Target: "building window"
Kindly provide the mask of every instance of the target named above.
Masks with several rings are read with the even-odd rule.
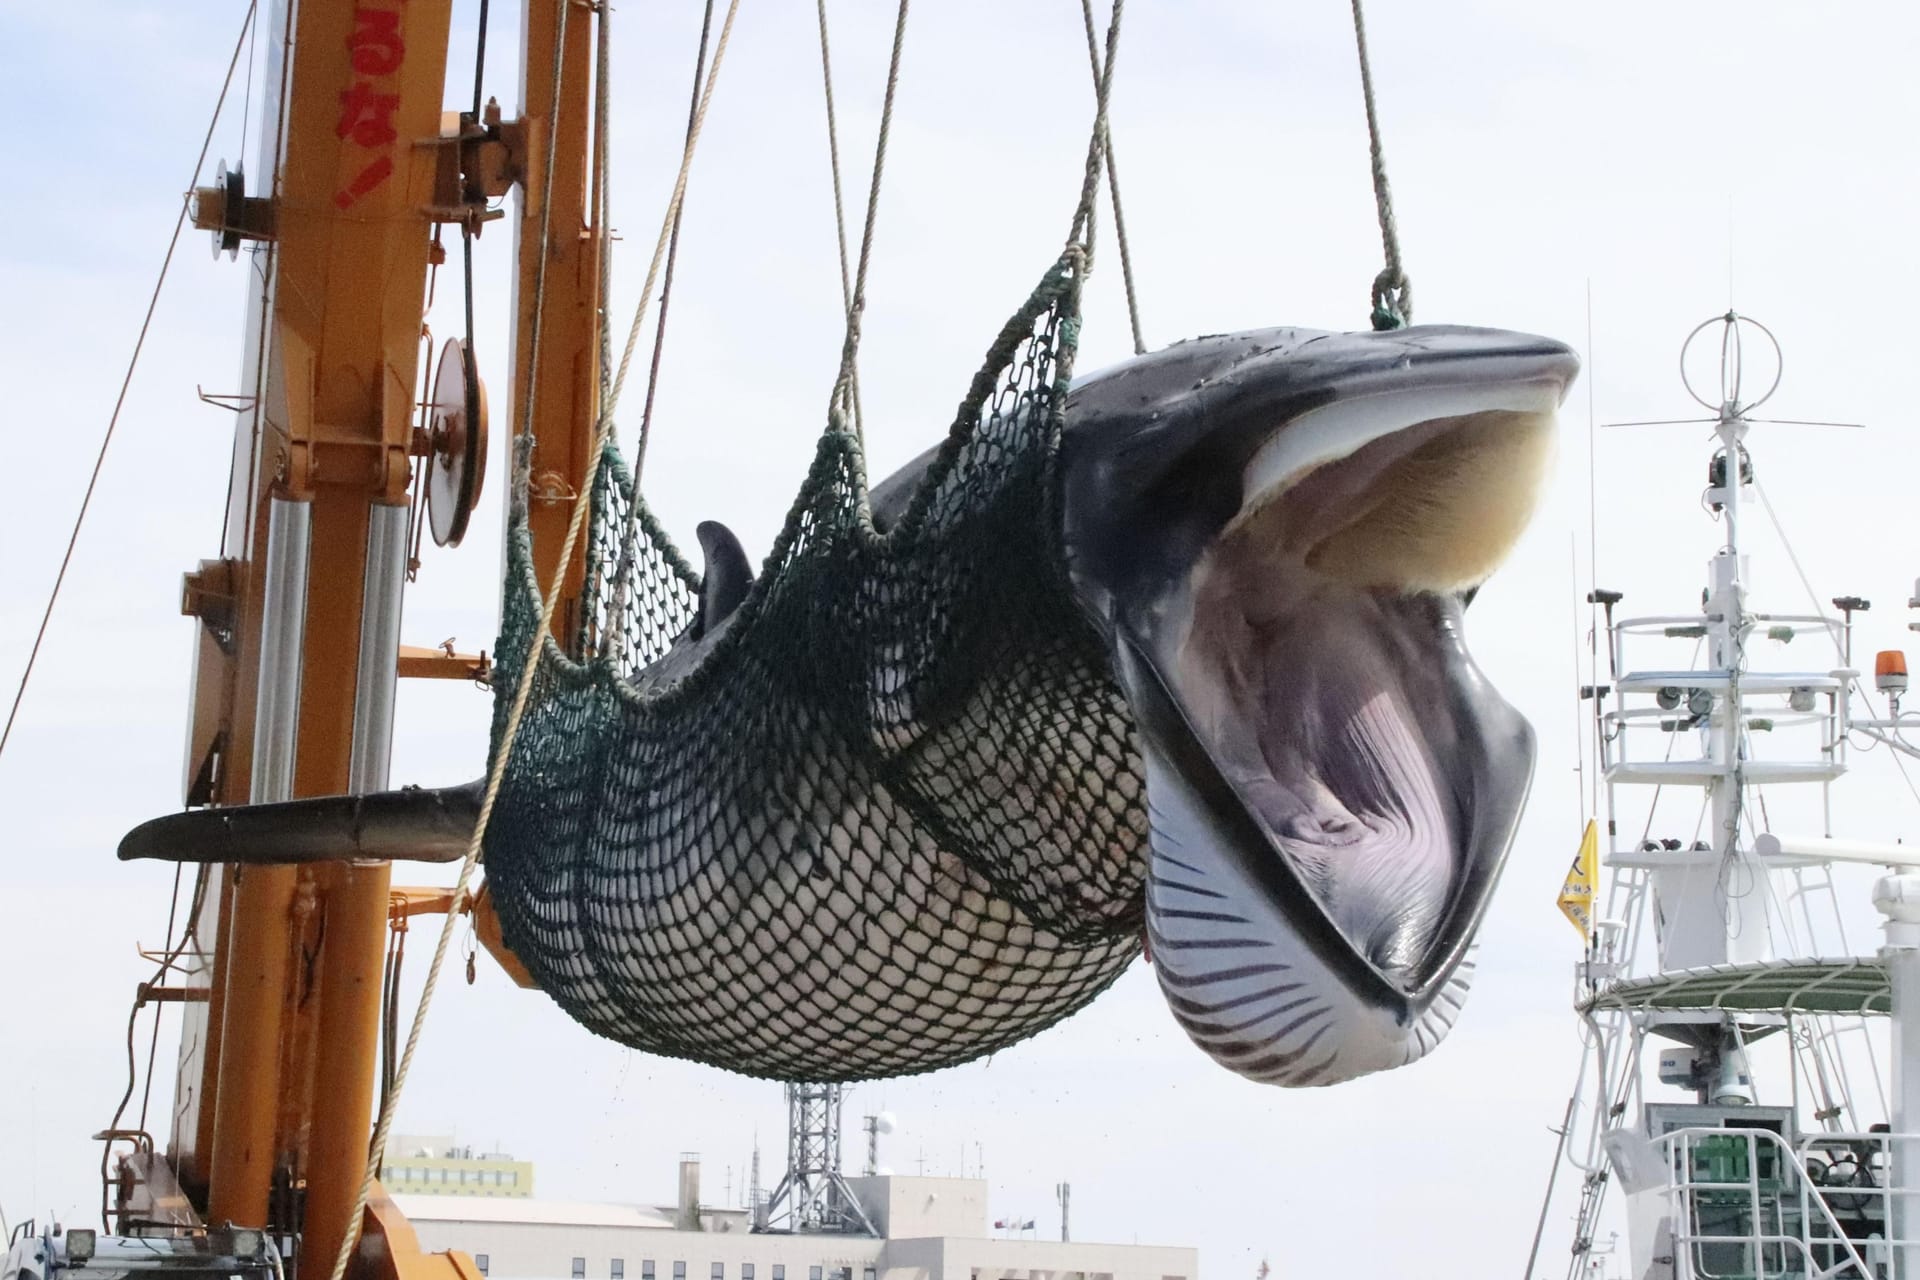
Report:
[[[585,1280],[586,1272],[586,1259],[581,1256],[576,1256],[571,1259],[571,1275],[574,1280]]]
[[[654,1260],[648,1259],[643,1259],[641,1266],[641,1280],[655,1280],[655,1264]]]
[[[748,1262],[741,1265],[741,1280],[755,1280],[755,1264]]]
[[[872,1266],[867,1266],[863,1272],[863,1280],[877,1280],[877,1272],[876,1268]]]
[[[823,1267],[816,1265],[809,1268],[809,1280],[823,1280]]]
[[[683,1261],[674,1261],[672,1269],[673,1280],[686,1280],[686,1263]]]
[[[710,1275],[712,1280],[725,1280],[725,1267],[723,1262],[716,1261],[711,1264]]]
[[[482,1276],[487,1276],[490,1271],[490,1258],[488,1254],[481,1253],[474,1255],[476,1266]]]
[[[620,1258],[612,1258],[610,1265],[610,1280],[624,1280],[625,1275],[624,1268],[624,1260]]]
[[[773,1264],[772,1269],[772,1280],[786,1280],[786,1269],[784,1264]]]

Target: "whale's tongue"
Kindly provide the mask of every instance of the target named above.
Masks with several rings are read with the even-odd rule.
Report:
[[[1170,683],[1224,776],[1266,835],[1269,857],[1284,859],[1352,949],[1386,979],[1407,991],[1419,985],[1443,934],[1470,828],[1462,809],[1471,786],[1460,773],[1476,763],[1460,752],[1459,705],[1445,690],[1455,647],[1435,641],[1435,616],[1458,605],[1433,597],[1414,597],[1333,583],[1303,569],[1294,595],[1230,593],[1196,600],[1196,625]]]

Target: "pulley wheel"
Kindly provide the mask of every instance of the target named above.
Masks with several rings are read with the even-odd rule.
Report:
[[[435,373],[433,394],[429,407],[429,453],[426,484],[429,525],[435,544],[445,547],[457,545],[463,537],[481,489],[486,458],[487,432],[486,395],[467,344],[456,338],[445,342]]]
[[[213,257],[217,260],[224,253],[230,260],[236,258],[243,241],[239,223],[245,204],[245,182],[243,170],[239,167],[229,170],[224,159],[218,163],[214,186],[219,191],[224,202],[220,226],[211,231]]]

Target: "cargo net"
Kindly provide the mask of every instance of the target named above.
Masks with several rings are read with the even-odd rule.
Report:
[[[881,530],[866,513],[862,452],[852,434],[830,428],[759,581],[694,663],[684,636],[698,609],[699,578],[664,535],[615,456],[593,490],[586,613],[575,636],[580,662],[547,639],[484,846],[488,879],[507,942],[558,1004],[589,1029],[634,1048],[784,1080],[841,1081],[928,1071],[988,1054],[1059,1022],[1112,983],[1139,950],[1146,819],[1138,746],[1100,645],[1067,591],[1053,511],[1056,457],[1078,316],[1076,258],[1065,258],[1002,332],[910,504]],[[521,497],[511,530],[494,733],[497,740],[541,611]]]

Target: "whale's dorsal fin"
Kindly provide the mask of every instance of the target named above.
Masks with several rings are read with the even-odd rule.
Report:
[[[699,638],[712,633],[744,600],[753,583],[753,570],[739,540],[726,526],[716,521],[704,521],[697,526],[696,532],[704,556],[704,571],[700,593],[700,612],[695,624],[694,638]]]

